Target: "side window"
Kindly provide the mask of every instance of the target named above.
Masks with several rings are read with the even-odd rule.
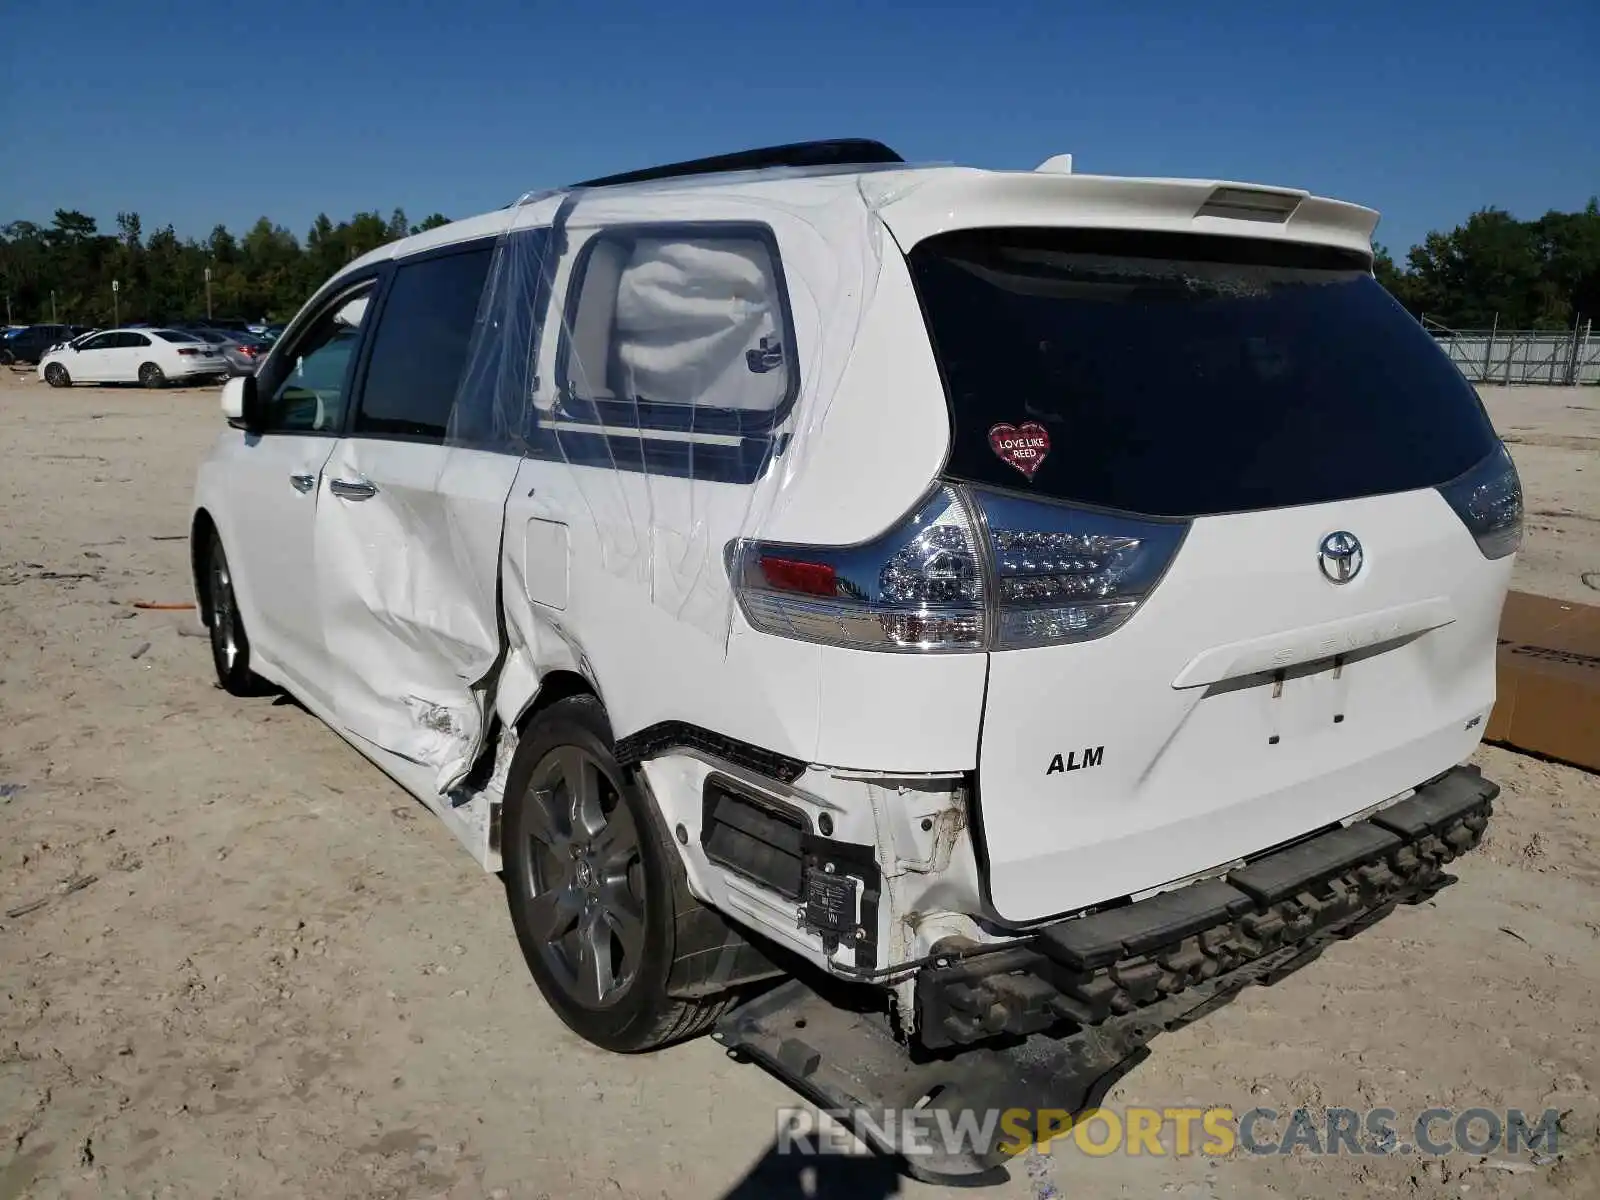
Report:
[[[370,280],[338,298],[315,318],[286,350],[266,384],[271,389],[265,405],[264,426],[267,432],[336,432],[342,430],[350,368],[374,285]]]
[[[113,333],[107,333],[92,337],[80,344],[79,351],[100,350],[113,348],[119,344],[118,339],[120,335]]]
[[[152,344],[149,338],[141,334],[133,333],[124,333],[120,344],[125,347],[136,348],[147,347]]]
[[[481,295],[493,253],[492,243],[480,247],[400,266],[396,272],[373,335],[373,345],[354,425],[354,435],[385,436],[442,442],[467,357]]]
[[[798,382],[780,266],[775,243],[765,228],[731,225],[725,230],[653,228],[602,231],[584,248],[569,298],[567,340],[561,368],[561,403],[568,416],[621,422],[644,429],[750,432],[769,429],[793,397]]]

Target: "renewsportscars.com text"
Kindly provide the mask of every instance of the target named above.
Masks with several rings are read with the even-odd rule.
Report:
[[[1532,1116],[1520,1110],[1430,1108],[1406,1114],[1387,1107],[1276,1110],[1259,1106],[1240,1113],[1228,1106],[1099,1108],[1075,1114],[1063,1109],[947,1110],[936,1108],[869,1110],[778,1109],[776,1147],[781,1155],[849,1154],[867,1152],[863,1142],[894,1148],[908,1157],[936,1154],[1017,1155],[1031,1146],[1047,1151],[1059,1147],[1098,1157],[1121,1153],[1132,1156],[1327,1155],[1485,1155],[1531,1151],[1554,1156],[1559,1150],[1559,1113],[1551,1108]]]

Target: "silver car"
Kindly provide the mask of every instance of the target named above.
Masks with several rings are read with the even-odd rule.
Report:
[[[205,327],[184,329],[188,334],[218,348],[224,355],[232,375],[248,375],[253,373],[269,347],[269,343],[250,334]]]

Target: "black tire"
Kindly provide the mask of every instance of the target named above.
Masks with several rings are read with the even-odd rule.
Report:
[[[686,1000],[668,995],[677,921],[670,845],[649,800],[627,780],[612,755],[612,735],[601,704],[592,696],[579,695],[558,701],[537,716],[521,740],[508,775],[503,814],[503,875],[513,926],[532,975],[550,1007],[580,1037],[607,1050],[628,1053],[650,1050],[703,1033],[729,1007],[731,996]],[[566,782],[576,763],[593,777],[573,790]]]
[[[14,364],[16,360],[14,352],[8,349],[0,349],[0,365],[7,366]]]
[[[53,388],[66,388],[72,385],[71,377],[65,367],[60,362],[47,364],[44,374],[46,382]]]
[[[153,362],[146,362],[138,368],[138,380],[145,388],[159,388],[165,386],[167,379],[159,365]]]
[[[213,529],[206,552],[204,578],[207,594],[206,609],[213,663],[219,685],[233,696],[259,695],[263,682],[251,672],[249,643],[231,584],[231,573],[220,538]]]

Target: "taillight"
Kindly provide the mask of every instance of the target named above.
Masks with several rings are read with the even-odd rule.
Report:
[[[1189,527],[1188,521],[1156,521],[1051,504],[1027,498],[977,491],[974,495],[985,522],[997,582],[994,650],[1089,640],[1104,635],[1126,622],[1162,577]]]
[[[764,554],[757,557],[760,569],[768,584],[776,590],[831,597],[837,595],[837,569],[832,565],[806,562]]]
[[[196,348],[181,348],[177,351],[180,356],[189,357],[198,356],[204,352]]]
[[[1502,444],[1495,452],[1458,478],[1438,489],[1472,534],[1484,556],[1489,559],[1499,559],[1516,551],[1521,544],[1523,519],[1523,500],[1519,477],[1512,459]]]
[[[238,351],[248,357],[254,357],[260,353],[259,348],[255,346],[242,344],[237,347]]]
[[[789,637],[878,650],[969,651],[1010,649],[1087,640],[1107,634],[1125,622],[1160,579],[1187,530],[1187,522],[1134,519],[956,485],[943,485],[898,529],[857,547],[809,547],[757,542],[737,543],[729,547],[730,571],[743,612],[754,629]]]
[[[877,650],[981,650],[986,644],[984,573],[975,525],[954,488],[942,487],[900,527],[864,545],[852,547],[809,547],[757,542],[735,543],[729,547],[730,571],[746,619],[757,630],[800,639]]]

